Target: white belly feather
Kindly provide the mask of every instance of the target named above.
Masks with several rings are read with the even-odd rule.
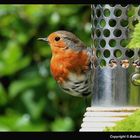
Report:
[[[74,73],[70,73],[68,77],[69,80],[68,80],[61,85],[60,86],[64,92],[65,92],[74,96],[86,96],[90,94],[92,89],[91,88],[91,77],[88,76],[91,76],[89,73],[81,75],[78,75]]]

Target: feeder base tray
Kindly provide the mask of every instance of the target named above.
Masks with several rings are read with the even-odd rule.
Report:
[[[111,127],[116,125],[114,124],[118,121],[122,120],[126,117],[134,113],[134,111],[138,110],[139,108],[140,110],[140,107],[88,107],[86,110],[85,115],[84,113],[83,123],[81,125],[81,129],[79,130],[80,132],[91,131],[104,131],[105,127]]]

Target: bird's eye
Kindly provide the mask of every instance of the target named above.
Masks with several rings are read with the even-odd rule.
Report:
[[[55,36],[55,41],[59,41],[60,39],[61,38],[57,36],[56,38]]]

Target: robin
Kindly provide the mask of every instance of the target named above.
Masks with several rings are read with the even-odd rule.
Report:
[[[38,40],[46,41],[50,46],[51,47],[52,55],[50,67],[51,72],[54,78],[57,82],[60,87],[64,92],[74,96],[83,97],[87,96],[91,94],[93,90],[93,81],[95,65],[94,66],[95,56],[93,49],[88,47],[76,36],[72,33],[67,31],[57,31],[52,33],[47,37],[45,38],[38,38]]]

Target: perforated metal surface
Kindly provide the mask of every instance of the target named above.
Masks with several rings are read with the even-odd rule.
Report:
[[[92,34],[94,45],[97,49],[97,53],[96,54],[98,58],[99,65],[102,67],[107,66],[109,66],[109,62],[112,58],[116,61],[118,66],[121,64],[119,60],[123,60],[128,59],[131,63],[134,58],[134,57],[138,57],[138,51],[131,50],[126,48],[128,43],[130,39],[131,31],[133,31],[134,27],[138,22],[140,18],[140,6],[126,5],[109,5],[105,4],[107,5],[92,5]]]
[[[133,105],[135,106],[140,105],[140,86],[136,86],[132,84],[131,79],[131,75],[137,71],[137,68],[132,64],[140,55],[140,50],[131,50],[127,48],[127,44],[129,43],[131,36],[132,31],[134,30],[134,26],[137,24],[140,19],[140,5],[132,5],[118,4],[114,5],[104,4],[98,4],[96,5],[92,5],[91,8],[92,12],[91,16],[92,20],[92,32],[93,46],[96,47],[96,53],[98,65],[96,71],[95,77],[94,92],[93,100],[92,104],[95,105],[95,104],[100,106],[104,105],[109,106],[116,105],[120,106],[125,105]]]

